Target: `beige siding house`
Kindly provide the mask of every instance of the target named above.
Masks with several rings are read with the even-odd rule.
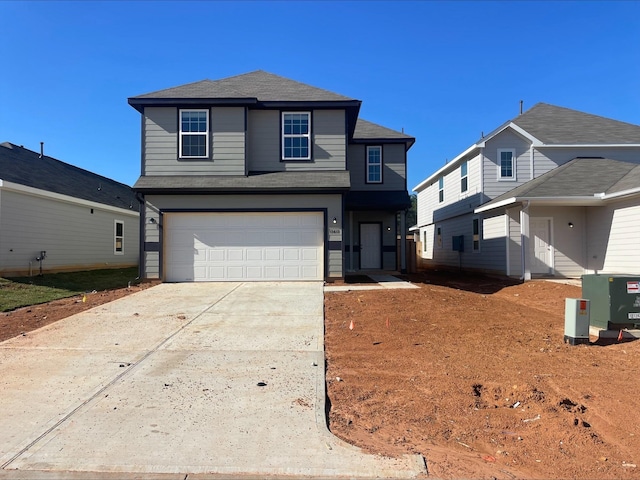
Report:
[[[589,273],[640,273],[640,255],[632,246],[640,244],[640,126],[630,124],[569,109],[541,103],[501,126],[469,147],[452,161],[415,187],[418,197],[418,224],[413,229],[420,238],[421,264],[426,267],[444,266],[495,273],[526,279],[534,277],[577,277]],[[455,237],[463,237],[462,248],[453,249]],[[461,170],[468,171],[468,181],[460,184]]]
[[[0,276],[22,276],[33,274],[104,268],[130,267],[138,265],[139,245],[139,203],[130,187],[17,145],[6,142],[0,145]]]

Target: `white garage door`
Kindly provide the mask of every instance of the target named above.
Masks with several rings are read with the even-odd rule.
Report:
[[[250,213],[167,213],[164,218],[165,280],[172,282],[195,281],[278,280],[322,280],[324,275],[323,213],[314,212],[254,212]]]

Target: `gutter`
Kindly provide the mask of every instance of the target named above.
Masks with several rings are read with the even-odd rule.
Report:
[[[481,206],[474,210],[474,213],[480,213],[508,206],[509,205],[526,202],[537,205],[550,205],[573,206],[587,206],[601,203],[603,199],[596,195],[590,196],[577,196],[555,197],[512,197],[493,204],[488,204]]]

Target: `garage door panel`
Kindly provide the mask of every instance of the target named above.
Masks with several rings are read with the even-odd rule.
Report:
[[[261,212],[257,213],[183,213],[167,214],[165,218],[165,265],[167,281],[310,280],[322,280],[324,270],[324,216],[317,212]]]

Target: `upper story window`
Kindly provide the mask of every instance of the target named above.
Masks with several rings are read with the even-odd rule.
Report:
[[[208,158],[209,114],[208,110],[180,110],[180,138],[179,142],[180,158]]]
[[[114,254],[119,255],[124,255],[124,222],[116,220],[114,230]]]
[[[461,165],[460,169],[461,173],[461,192],[466,192],[468,189],[468,162],[464,161]]]
[[[516,180],[515,169],[515,149],[498,149],[498,163],[499,161],[498,169],[499,167],[498,177],[499,179]]]
[[[367,170],[367,177],[366,179],[367,183],[382,183],[382,146],[369,146],[366,148],[367,156],[366,166]]]
[[[310,112],[282,112],[282,158],[285,160],[307,160],[311,158],[310,138],[311,126],[311,116]]]
[[[444,177],[440,177],[439,180],[439,203],[445,202],[444,201]]]

